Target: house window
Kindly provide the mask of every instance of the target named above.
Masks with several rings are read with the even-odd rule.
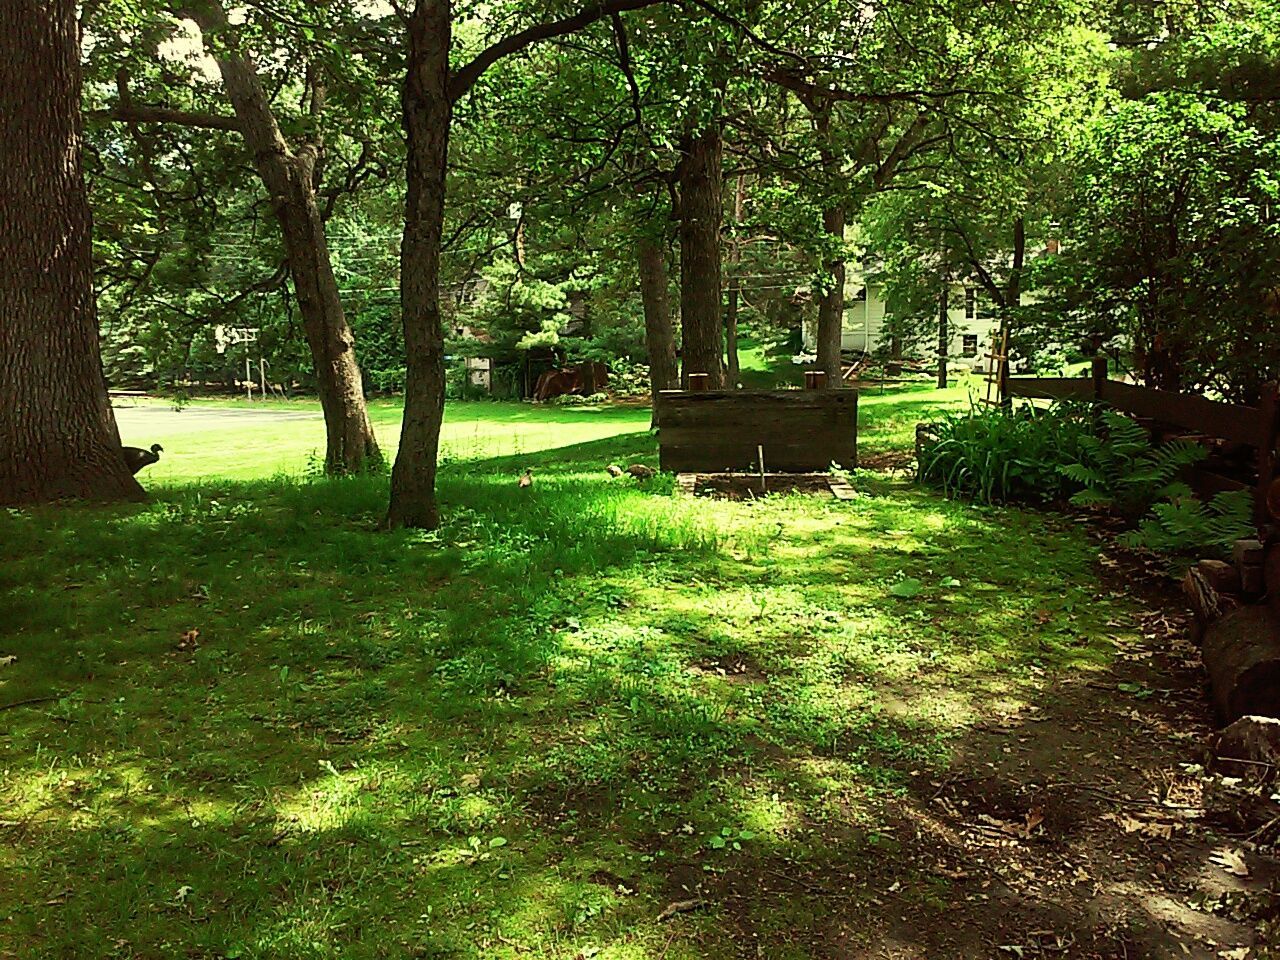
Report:
[[[963,356],[969,358],[976,357],[978,352],[978,336],[975,334],[964,334],[962,340],[962,352]]]
[[[976,319],[977,313],[977,291],[973,288],[967,288],[965,292],[965,316],[966,320],[972,320]]]

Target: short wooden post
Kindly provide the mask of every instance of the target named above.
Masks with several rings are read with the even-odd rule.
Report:
[[[1274,382],[1264,385],[1259,406],[1260,430],[1257,471],[1258,483],[1256,498],[1256,518],[1260,527],[1266,523],[1268,518],[1268,500],[1275,495],[1272,489],[1273,483],[1280,480],[1280,385]]]
[[[706,373],[688,373],[688,390],[691,392],[707,392],[709,385],[710,375]]]
[[[998,361],[999,365],[997,389],[1000,407],[1010,411],[1013,406],[1013,400],[1010,390],[1010,335],[1008,322],[1006,318],[1001,334],[1001,359]]]
[[[826,389],[828,382],[827,372],[818,370],[820,371],[805,371],[805,388],[808,390],[815,390]]]
[[[1106,384],[1108,380],[1108,362],[1106,356],[1095,356],[1092,361],[1092,375],[1094,399],[1098,402],[1104,401]]]

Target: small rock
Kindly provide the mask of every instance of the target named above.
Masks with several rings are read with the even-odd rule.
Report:
[[[1280,766],[1280,719],[1253,715],[1247,715],[1234,722],[1215,735],[1211,748],[1212,755],[1218,759],[1231,759],[1276,766]]]

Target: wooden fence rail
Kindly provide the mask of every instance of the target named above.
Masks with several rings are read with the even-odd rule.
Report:
[[[1076,400],[1100,402],[1165,429],[1174,429],[1252,447],[1255,451],[1257,476],[1254,491],[1260,520],[1265,516],[1267,490],[1280,474],[1280,399],[1276,384],[1267,384],[1258,407],[1214,401],[1201,396],[1147,388],[1108,379],[1105,358],[1094,360],[1091,378],[1010,378],[1007,382],[1010,396],[1034,399]],[[1205,492],[1234,489],[1251,489],[1250,485],[1210,471],[1201,471],[1200,479]]]

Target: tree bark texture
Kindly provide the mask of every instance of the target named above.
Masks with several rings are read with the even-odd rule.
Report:
[[[842,257],[824,262],[824,269],[829,278],[830,286],[819,299],[817,329],[817,365],[826,375],[828,386],[835,387],[842,383],[842,361],[841,357],[845,303],[846,264]],[[846,219],[844,207],[835,204],[823,212],[823,230],[838,243],[843,245]]]
[[[682,382],[687,389],[689,373],[708,374],[708,388],[715,390],[723,388],[725,381],[723,354],[721,259],[720,232],[723,214],[722,203],[721,139],[718,127],[712,126],[699,132],[687,134],[682,143],[679,175],[680,194]]]
[[[679,384],[673,325],[671,320],[666,263],[661,247],[652,238],[643,237],[637,243],[639,285],[645,320],[645,338],[650,370],[651,393],[655,399],[661,390],[677,388]]]
[[[439,300],[439,271],[445,207],[446,169],[452,110],[449,94],[449,54],[451,39],[451,12],[448,0],[418,0],[408,23],[408,61],[402,98],[407,145],[407,191],[404,232],[401,249],[401,305],[407,360],[405,407],[400,445],[392,473],[388,525],[433,529],[440,523],[435,491],[438,446],[445,399],[444,343]]]
[[[738,352],[738,321],[741,281],[739,270],[741,259],[741,245],[737,234],[743,219],[745,196],[745,176],[739,173],[734,194],[733,222],[734,232],[730,253],[731,272],[727,283],[727,300],[725,316],[725,329],[727,372],[727,385],[733,390],[739,386],[740,366]]]
[[[316,369],[318,390],[326,425],[326,471],[336,474],[362,472],[379,461],[379,452],[367,411],[360,368],[355,355],[353,334],[345,314],[330,258],[325,227],[315,193],[316,165],[321,160],[322,144],[317,139],[294,151],[283,137],[256,68],[249,56],[238,48],[221,4],[207,0],[184,7],[207,38],[217,36],[220,42],[206,46],[216,60],[246,144],[253,157],[256,170],[267,189],[278,220],[304,330]]]
[[[137,500],[144,496],[125,463],[101,365],[97,314],[92,281],[91,218],[82,171],[80,41],[75,0],[10,0],[0,5],[0,264],[0,504],[17,505],[71,498],[98,500]]]

